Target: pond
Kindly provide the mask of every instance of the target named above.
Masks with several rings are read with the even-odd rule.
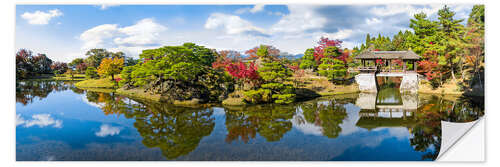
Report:
[[[242,107],[231,107],[215,106],[199,108],[181,107],[142,100],[133,99],[111,93],[87,91],[76,88],[74,82],[52,81],[17,81],[16,86],[16,157],[17,161],[60,160],[198,160],[317,160],[321,161],[370,160],[434,160],[439,153],[441,136],[441,120],[456,122],[467,122],[475,120],[484,114],[484,103],[482,98],[440,97],[432,95],[400,94],[393,86],[382,87],[378,94],[359,93],[320,98],[288,105],[258,105]]]

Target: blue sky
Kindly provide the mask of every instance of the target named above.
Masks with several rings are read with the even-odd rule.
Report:
[[[91,48],[105,48],[112,51],[122,51],[131,56],[137,57],[143,49],[155,48],[166,45],[179,45],[185,42],[192,42],[219,50],[230,50],[244,51],[260,44],[274,45],[283,52],[294,54],[304,53],[305,49],[313,47],[321,36],[343,40],[343,47],[351,48],[360,44],[364,41],[366,33],[374,34],[393,35],[400,30],[408,29],[409,20],[415,13],[424,12],[434,19],[443,4],[421,5],[396,4],[386,5],[339,5],[335,6],[294,4],[295,5],[16,5],[16,49],[23,48],[31,49],[36,53],[45,53],[53,60],[68,62],[77,57],[85,57],[85,51]],[[461,19],[466,19],[473,5],[469,4],[448,5],[457,13],[456,18]]]

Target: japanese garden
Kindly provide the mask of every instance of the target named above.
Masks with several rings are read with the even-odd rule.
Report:
[[[43,100],[47,104],[40,108],[57,111],[62,108],[51,108],[60,105],[74,110],[77,119],[70,119],[59,122],[78,130],[80,125],[67,125],[78,120],[86,126],[117,131],[106,135],[116,145],[110,146],[97,142],[103,134],[91,132],[80,133],[94,136],[80,140],[91,144],[85,145],[64,139],[69,145],[57,145],[58,158],[64,160],[350,160],[371,160],[379,158],[391,160],[434,160],[439,152],[440,144],[440,120],[460,122],[473,121],[484,114],[485,49],[484,44],[484,5],[474,5],[467,20],[456,19],[455,12],[445,5],[439,10],[437,19],[431,19],[424,13],[415,14],[406,29],[389,36],[367,33],[363,43],[352,48],[345,48],[342,40],[322,37],[298,56],[287,53],[272,45],[262,44],[243,51],[231,50],[219,50],[191,42],[143,50],[137,57],[103,48],[89,49],[85,55],[68,62],[52,61],[50,55],[34,52],[29,49],[19,49],[16,54],[16,110],[28,110]],[[357,151],[365,150],[356,145],[363,143],[362,136],[378,136],[382,127],[406,133],[403,141],[386,141],[404,143],[406,149],[401,156],[379,157],[366,157],[341,154],[332,159],[328,150]],[[39,146],[23,138],[24,145],[17,145],[18,160],[38,160]],[[110,122],[101,125],[94,121],[84,112],[96,109],[100,112],[98,118]],[[64,127],[58,131],[44,130],[50,137],[59,134],[79,136]],[[36,119],[35,114],[30,118],[18,114],[18,119],[24,121],[24,127],[29,127],[28,119]],[[31,134],[33,130],[18,128],[18,135]],[[334,146],[343,145],[340,139],[353,141],[343,148]],[[126,133],[133,137],[121,139],[117,136]],[[58,128],[56,118],[52,127]],[[128,125],[112,129],[122,123]],[[350,134],[349,129],[359,129]],[[386,143],[380,150],[392,143]]]

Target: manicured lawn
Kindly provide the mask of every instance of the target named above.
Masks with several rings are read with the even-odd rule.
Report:
[[[79,82],[75,84],[76,87],[81,88],[113,88],[117,87],[117,83],[109,78],[103,78],[101,79],[90,79],[82,81]]]

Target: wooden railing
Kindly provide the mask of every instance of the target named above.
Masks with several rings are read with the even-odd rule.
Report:
[[[365,72],[376,72],[377,70],[377,66],[370,66],[368,67],[360,67],[359,66],[358,71],[362,73]]]
[[[405,70],[401,69],[386,69],[382,68],[377,71],[379,72],[405,72]]]
[[[397,69],[395,68],[389,69],[391,68],[379,68],[376,66],[369,66],[367,67],[357,67],[359,68],[355,69],[361,73],[365,73],[382,72],[393,72],[397,73],[412,72],[416,72],[412,70]]]

